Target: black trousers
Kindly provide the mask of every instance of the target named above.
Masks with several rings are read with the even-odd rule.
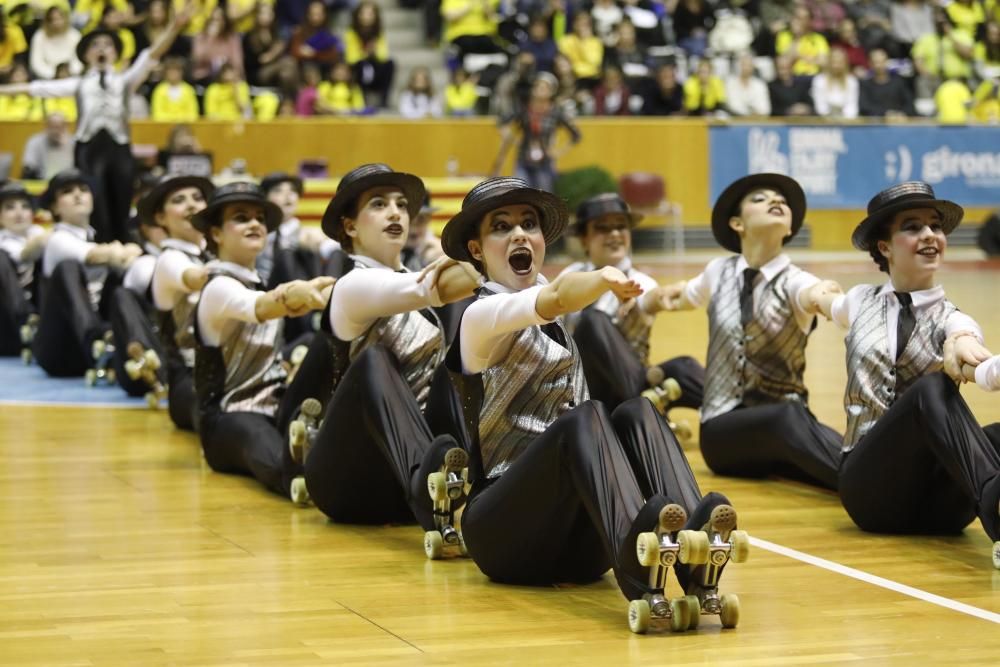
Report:
[[[463,534],[469,553],[486,576],[503,583],[542,585],[560,582],[588,582],[598,578],[611,566],[626,598],[635,599],[647,591],[646,569],[638,565],[634,543],[639,532],[654,530],[660,507],[673,501],[688,509],[691,527],[704,525],[713,507],[728,501],[718,493],[703,497],[678,442],[664,420],[647,400],[638,398],[627,401],[610,414],[600,402],[588,401],[561,416],[533,441],[498,479],[475,485],[462,518]]]
[[[620,331],[605,313],[589,308],[583,311],[573,336],[580,353],[591,397],[604,403],[611,409],[627,400],[638,396],[649,387],[646,378],[646,369]],[[701,407],[704,391],[705,369],[691,356],[682,356],[658,364],[667,378],[675,378],[682,390],[681,397],[668,407],[686,407],[696,409]]]
[[[438,468],[448,448],[459,446],[454,436],[447,434],[436,438],[431,423],[441,424],[460,417],[460,405],[443,365],[435,373],[425,416],[399,371],[395,357],[384,347],[376,345],[367,349],[351,363],[329,401],[323,422],[305,465],[306,486],[315,505],[335,522],[374,524],[412,522],[414,518],[427,530],[434,529],[432,505],[426,486],[426,475]]]
[[[476,300],[475,296],[462,300],[443,305],[434,309],[440,320],[445,334],[445,340],[448,345],[452,343],[457,335],[462,316],[469,305],[470,305]]]
[[[773,404],[739,408],[703,422],[701,426],[700,445],[706,464],[717,474],[726,476],[759,478],[775,474],[805,481],[830,489],[837,490],[843,437],[832,429],[820,423],[807,407],[798,402],[781,402]]]
[[[118,383],[129,396],[142,396],[151,389],[142,379],[132,380],[125,371],[125,364],[129,359],[127,348],[131,342],[138,342],[147,350],[154,350],[162,361],[164,354],[159,338],[152,324],[149,314],[149,306],[141,296],[126,288],[119,286],[111,293],[110,322],[115,344],[113,361]],[[160,381],[165,383],[167,379],[166,369],[161,367],[157,374]]]
[[[195,432],[199,431],[200,414],[193,379],[193,371],[180,360],[179,365],[168,361],[167,366],[168,390],[168,413],[175,426],[180,429]]]
[[[87,369],[92,367],[91,345],[94,340],[102,337],[109,327],[106,321],[114,288],[120,283],[120,276],[110,271],[105,283],[100,307],[97,311],[92,307],[88,291],[86,274],[82,264],[71,261],[64,261],[57,266],[45,283],[38,331],[33,342],[33,354],[39,365],[50,375],[58,377],[82,376]]]
[[[281,284],[295,280],[309,280],[322,274],[322,269],[319,256],[315,253],[301,248],[297,249],[280,248],[276,242],[273,252],[273,265],[268,282],[270,290]],[[285,318],[285,339],[291,341],[306,333],[315,331],[313,324],[315,314],[311,312],[300,317],[290,318]]]
[[[280,421],[282,414],[288,414],[284,409],[285,397],[276,419],[262,414],[246,412],[222,412],[216,409],[203,412],[200,417],[200,437],[205,458],[211,468],[217,472],[251,476],[269,490],[288,498],[292,479],[302,474],[302,468],[292,460],[286,438],[288,423]]]
[[[20,327],[26,322],[29,315],[34,311],[34,307],[20,282],[16,266],[14,262],[7,253],[0,251],[0,356],[18,356],[21,350]]]
[[[118,144],[106,131],[100,130],[89,142],[77,142],[75,149],[75,166],[90,178],[94,189],[94,210],[90,221],[96,232],[96,242],[105,243],[116,240],[124,243],[130,240],[127,226],[131,205],[133,186],[133,158],[130,144]]]
[[[942,372],[924,376],[903,393],[844,459],[840,472],[840,493],[844,507],[855,523],[863,530],[883,533],[958,534],[978,515],[991,540],[1000,540],[1000,517],[997,512],[1000,499],[1000,450],[977,423],[954,382]]]

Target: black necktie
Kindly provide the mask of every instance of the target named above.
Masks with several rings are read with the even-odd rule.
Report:
[[[746,268],[743,273],[743,283],[740,295],[741,325],[745,328],[753,318],[753,292],[755,279],[760,274],[759,270],[751,268]]]
[[[897,333],[896,360],[899,359],[910,338],[915,326],[915,317],[911,306],[912,302],[912,298],[910,294],[905,292],[893,292],[900,304],[900,310],[897,323]]]
[[[99,85],[102,90],[106,89],[106,73],[102,68],[99,72]]]

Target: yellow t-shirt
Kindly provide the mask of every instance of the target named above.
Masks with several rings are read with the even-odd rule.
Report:
[[[359,86],[340,82],[335,83],[324,80],[317,88],[317,99],[326,107],[338,113],[360,112],[365,109],[364,97]]]
[[[974,104],[972,110],[972,115],[977,121],[987,123],[997,123],[1000,119],[1000,94],[995,84],[990,81],[984,81],[979,86],[973,95]]]
[[[721,79],[714,76],[710,77],[707,86],[703,86],[698,76],[691,76],[685,82],[683,87],[684,95],[684,107],[689,111],[710,111],[718,109],[726,101],[725,86]]]
[[[963,59],[954,48],[956,43],[963,44],[969,47],[973,47],[973,40],[963,32],[957,30],[952,32],[950,37],[943,40],[937,35],[933,33],[926,34],[916,41],[911,50],[911,56],[914,61],[920,61],[927,71],[932,74],[948,78],[968,78],[972,73],[971,61]]]
[[[581,40],[577,35],[571,33],[558,42],[558,49],[569,60],[572,65],[575,76],[579,78],[600,78],[604,52],[604,45],[597,36]]]
[[[489,15],[483,11],[481,0],[442,0],[440,12],[444,21],[444,40],[448,43],[461,36],[492,35],[497,33],[497,21]],[[461,17],[453,21],[447,21],[446,15],[453,10],[469,8],[468,12]],[[496,13],[500,0],[490,0],[490,8]]]
[[[274,5],[274,0],[226,0],[227,9],[231,9],[239,14],[250,11],[241,19],[232,25],[234,29],[238,34],[244,34],[252,29],[255,24],[255,8],[258,3]]]
[[[345,46],[344,56],[345,60],[348,64],[353,64],[362,60],[365,58],[365,52],[363,51],[361,39],[353,29],[348,29],[345,34],[344,42]],[[380,62],[386,62],[389,58],[389,53],[386,39],[384,34],[375,41],[375,59]]]
[[[33,98],[26,94],[20,94],[16,95],[0,95],[0,121],[42,120],[43,116],[43,111],[40,99]]]
[[[935,101],[938,111],[938,122],[952,124],[965,124],[968,119],[967,103],[971,100],[972,96],[967,86],[959,80],[949,80],[939,86],[935,94]]]
[[[74,14],[87,14],[87,23],[80,30],[81,34],[85,34],[95,29],[100,22],[106,8],[110,6],[119,11],[124,12],[128,11],[128,4],[127,0],[77,0],[75,5]]]
[[[76,99],[73,97],[64,97],[62,98],[52,98],[42,99],[42,108],[46,116],[55,113],[59,113],[69,122],[75,122],[77,119],[77,110]]]
[[[136,54],[136,43],[134,35],[131,30],[124,28],[120,28],[117,33],[122,43],[122,51],[119,60],[118,69],[125,69],[124,65],[125,61],[130,63]]]
[[[820,33],[811,32],[803,36],[799,41],[797,51],[798,56],[793,66],[793,72],[798,75],[814,76],[822,70],[820,66],[803,59],[808,58],[813,59],[827,55],[830,49],[827,40]],[[783,30],[776,36],[775,48],[778,55],[782,55],[790,49],[794,42],[794,38],[790,30]]]
[[[198,101],[194,88],[186,82],[182,82],[175,86],[164,80],[154,88],[151,98],[151,105],[150,114],[152,120],[177,123],[184,122],[192,122],[198,119],[199,115]]]
[[[5,22],[4,28],[6,37],[0,45],[0,68],[5,68],[11,65],[15,56],[27,50],[27,43],[21,27],[9,21]]]
[[[966,6],[956,2],[952,2],[944,9],[954,24],[956,29],[961,31],[968,35],[970,38],[975,39],[977,31],[979,25],[985,22],[985,13],[983,7],[978,0],[973,0],[972,6]]]
[[[473,111],[478,100],[478,93],[475,85],[468,81],[459,85],[449,84],[445,90],[445,108],[448,113],[467,113]]]
[[[193,36],[203,32],[208,19],[212,12],[219,3],[218,0],[196,0],[197,9],[191,19],[187,26],[184,30],[183,34]],[[175,12],[179,12],[185,5],[188,0],[173,0],[173,7]]]
[[[234,84],[218,83],[212,83],[206,88],[204,100],[205,110],[205,118],[212,120],[239,120],[244,118],[243,109],[249,107],[250,103],[249,87],[246,82],[241,81]]]

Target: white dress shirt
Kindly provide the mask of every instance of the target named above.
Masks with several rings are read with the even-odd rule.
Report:
[[[128,268],[123,278],[122,286],[144,298],[150,286],[157,259],[161,250],[149,243],[144,243],[146,253],[136,258]]]
[[[184,272],[188,269],[199,266],[188,253],[198,255],[201,251],[200,246],[177,239],[170,238],[162,241],[162,251],[156,262],[152,282],[152,294],[155,307],[161,311],[172,311],[180,301],[184,299],[192,292],[183,281]]]
[[[977,366],[975,372],[975,379],[978,386],[987,391],[995,391],[1000,390],[1000,355],[997,355]]]
[[[200,338],[205,345],[211,347],[219,347],[224,326],[228,320],[237,320],[250,323],[260,323],[256,315],[256,304],[258,299],[264,292],[246,287],[241,281],[227,275],[221,275],[210,280],[202,291],[197,313]],[[252,283],[259,283],[260,279],[256,272],[233,263],[215,260],[207,264],[207,268],[221,268]]]

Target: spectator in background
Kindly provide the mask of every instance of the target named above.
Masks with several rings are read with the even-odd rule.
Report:
[[[80,32],[70,26],[67,10],[62,5],[52,5],[45,11],[41,28],[35,32],[31,39],[29,54],[30,69],[34,77],[49,80],[54,78],[56,67],[62,63],[70,63],[71,74],[76,75],[82,71],[82,65],[76,55],[76,47],[81,38]]]
[[[341,42],[329,29],[329,19],[326,5],[319,0],[312,0],[308,4],[303,22],[294,30],[290,43],[290,53],[301,63],[314,63],[325,69],[341,60],[343,49]]]
[[[354,71],[355,78],[364,92],[373,96],[377,106],[382,108],[386,107],[395,72],[395,63],[389,56],[388,44],[382,28],[380,9],[372,0],[364,0],[357,5],[352,13],[351,24],[345,35],[345,59]]]
[[[996,125],[1000,120],[1000,85],[997,80],[986,80],[981,83],[973,93],[971,115],[976,122]]]
[[[67,119],[58,113],[53,113],[45,117],[45,126],[43,130],[29,137],[23,149],[21,179],[49,180],[57,173],[73,167],[75,141],[68,129]]]
[[[755,74],[755,67],[752,53],[743,53],[738,60],[738,74],[729,78],[726,85],[726,106],[730,113],[737,116],[769,116],[771,112],[771,104],[767,84]]]
[[[813,76],[819,73],[824,65],[829,54],[829,45],[827,39],[822,35],[811,30],[811,17],[809,11],[803,7],[797,7],[794,12],[788,28],[780,32],[776,37],[775,48],[778,55],[789,54],[794,60],[793,70],[795,74]]]
[[[327,81],[320,83],[317,90],[316,105],[317,113],[327,115],[346,115],[359,114],[365,111],[365,104],[363,94],[360,87],[354,82],[352,68],[345,62],[339,62],[333,66]]]
[[[589,102],[589,92],[578,88],[576,77],[571,61],[561,53],[556,56],[553,65],[553,74],[556,78],[557,83],[555,99],[556,105],[562,107],[566,114],[573,118],[578,114],[580,106]],[[534,89],[534,81],[531,88]]]
[[[155,121],[177,123],[187,123],[196,121],[199,116],[199,105],[195,90],[184,78],[185,62],[179,58],[168,58],[164,64],[164,79],[154,88],[151,98],[151,118]]]
[[[945,10],[956,30],[965,33],[970,39],[975,40],[979,33],[979,28],[986,20],[984,9],[980,0],[953,0],[945,6]]]
[[[876,48],[881,48],[891,54],[906,55],[899,52],[899,46],[892,35],[891,0],[855,0],[848,5],[849,16],[854,20],[860,40],[866,51],[870,52]]]
[[[553,72],[554,67],[554,61],[558,51],[555,42],[550,36],[548,22],[540,16],[536,16],[529,22],[527,37],[519,43],[519,51],[532,54],[537,71]]]
[[[122,50],[116,67],[120,70],[126,69],[131,63],[136,54],[136,40],[132,31],[124,24],[131,11],[126,2],[126,9],[122,10],[110,5],[106,5],[100,20],[99,26],[117,35],[122,45]]]
[[[841,23],[847,16],[847,12],[842,4],[836,0],[804,0],[801,4],[809,10],[811,18],[810,27],[812,31],[823,35],[830,39],[836,34]]]
[[[980,79],[995,79],[1000,77],[1000,23],[991,20],[986,26],[983,40],[975,45],[974,52],[975,72]]]
[[[934,14],[931,4],[928,0],[898,0],[893,2],[890,11],[891,33],[893,39],[898,46],[898,52],[893,56],[900,57],[908,57],[913,45],[923,35],[933,33],[935,29]]]
[[[4,77],[10,73],[15,57],[27,51],[27,42],[20,26],[6,18],[4,10],[0,5],[0,78]]]
[[[568,59],[572,66],[573,72],[576,77],[578,86],[592,88],[599,82],[604,53],[604,46],[600,39],[593,33],[593,21],[589,14],[580,11],[573,19],[573,31],[558,42],[559,52]]]
[[[313,63],[307,63],[302,67],[303,84],[297,94],[295,103],[296,115],[301,116],[311,116],[317,113],[316,105],[318,94],[318,87],[323,81],[322,73],[318,65]]]
[[[253,117],[248,83],[240,77],[234,65],[230,63],[224,63],[218,73],[216,80],[206,88],[204,96],[204,117],[209,120],[215,120],[234,121]]]
[[[722,80],[714,74],[712,63],[709,59],[703,58],[698,63],[695,75],[688,78],[683,85],[684,95],[684,106],[690,116],[709,115],[724,111],[726,107],[726,95],[725,86]]]
[[[537,71],[534,56],[529,52],[521,51],[515,58],[511,69],[498,78],[491,100],[491,106],[490,113],[500,117],[512,115],[525,107],[528,101]]]
[[[7,94],[0,94],[0,121],[11,121],[40,120],[43,116],[42,100],[34,98],[26,92]],[[21,63],[16,62],[10,73],[9,84],[26,84],[31,80],[27,68]]]
[[[138,52],[150,47],[161,34],[165,33],[169,26],[172,10],[169,0],[150,0],[146,12],[146,20],[134,30],[136,41],[136,48]],[[181,35],[174,41],[166,55],[172,57],[186,58],[190,55],[191,47],[191,39],[185,35]]]
[[[204,32],[211,19],[211,15],[220,4],[224,6],[225,0],[221,2],[218,0],[197,0],[197,6],[194,14],[184,30],[184,34],[193,37]],[[178,11],[182,8],[186,0],[172,0],[173,10]]]
[[[83,34],[89,33],[99,25],[105,12],[109,9],[113,9],[131,16],[132,9],[126,0],[77,0],[73,3],[73,10],[71,16],[71,24]]]
[[[76,98],[72,95],[55,98],[45,98],[41,100],[42,110],[45,116],[55,113],[60,114],[66,121],[71,123],[76,122],[78,114]],[[56,69],[54,80],[66,79],[70,77],[70,69],[68,63],[61,63]]]
[[[622,0],[624,13],[627,20],[631,22],[636,29],[637,41],[645,47],[667,46],[665,28],[657,12],[666,14],[666,5],[658,0]]]
[[[638,44],[635,26],[628,20],[623,20],[617,27],[615,45],[611,48],[605,50],[605,66],[611,64],[620,68],[630,86],[638,79],[647,79],[650,75],[647,52]]]
[[[284,96],[293,96],[298,87],[298,68],[295,59],[288,53],[288,42],[279,35],[274,6],[266,2],[259,2],[256,7],[251,28],[242,38],[243,48],[243,61],[248,83],[253,86],[278,87]]]
[[[935,31],[919,38],[913,46],[911,56],[917,75],[915,84],[916,96],[920,98],[936,97],[936,92],[942,80],[955,79],[964,81],[972,75],[972,60],[974,52],[974,42],[965,32],[955,30],[951,20],[943,9],[935,8]]]
[[[715,12],[711,5],[705,0],[679,0],[672,17],[674,34],[677,43],[688,55],[699,56],[704,55],[707,44],[708,35],[715,24]]]
[[[228,18],[234,30],[237,34],[244,35],[248,33],[255,27],[257,13],[262,6],[272,7],[272,16],[274,16],[273,7],[275,0],[225,0],[225,7]]]
[[[238,77],[242,78],[244,74],[242,43],[239,35],[234,32],[224,9],[217,6],[211,13],[205,25],[205,29],[193,37],[191,59],[191,75],[195,83],[207,84],[217,79],[223,65],[231,65]]]
[[[760,0],[759,7],[760,25],[753,46],[753,51],[759,55],[772,57],[776,55],[776,36],[789,28],[794,12],[796,0]]]
[[[898,75],[889,71],[888,62],[888,54],[882,49],[875,49],[870,53],[871,76],[861,82],[859,109],[862,116],[884,117],[890,119],[901,119],[916,115],[911,92],[905,81]]]
[[[445,111],[448,116],[469,116],[474,115],[477,102],[479,97],[476,86],[476,78],[469,75],[464,68],[458,67],[453,72],[450,81],[445,90]]]
[[[843,20],[839,26],[837,36],[832,46],[843,50],[847,57],[849,66],[856,76],[861,77],[866,76],[869,66],[868,53],[861,43],[853,20],[849,18]]]
[[[969,106],[972,102],[972,94],[964,80],[956,77],[950,77],[935,90],[934,101],[938,112],[937,119],[939,123],[964,125],[968,122],[969,114]]]
[[[594,30],[595,34],[603,41],[606,46],[610,46],[613,42],[613,35],[615,29],[624,17],[624,13],[621,7],[617,4],[616,0],[594,0],[590,13],[593,20]]]
[[[442,106],[440,100],[435,96],[430,71],[425,67],[415,67],[410,74],[408,85],[400,94],[399,101],[399,114],[405,118],[414,119],[432,117],[440,117],[442,113]]]
[[[631,115],[630,103],[631,93],[625,81],[622,71],[615,65],[607,65],[604,70],[601,84],[594,90],[594,115],[601,116],[624,116]]]
[[[502,51],[495,39],[498,31],[498,14],[499,0],[442,0],[440,11],[444,23],[443,30],[444,41],[450,44],[456,52],[457,65],[463,64],[465,56],[470,53],[481,54],[497,53]]]
[[[813,78],[811,92],[816,114],[827,118],[850,119],[857,118],[859,113],[859,100],[860,88],[858,80],[850,71],[846,54],[842,49],[836,48],[831,51],[826,70]]]
[[[775,79],[769,83],[769,94],[773,116],[807,116],[813,114],[813,106],[810,89],[812,81],[807,77],[795,75],[793,69],[793,60],[791,56],[780,56],[775,59]]]
[[[661,116],[678,115],[684,113],[684,93],[677,80],[676,67],[671,64],[664,64],[657,69],[655,78],[656,86],[644,99],[642,110],[643,115],[652,116]]]

